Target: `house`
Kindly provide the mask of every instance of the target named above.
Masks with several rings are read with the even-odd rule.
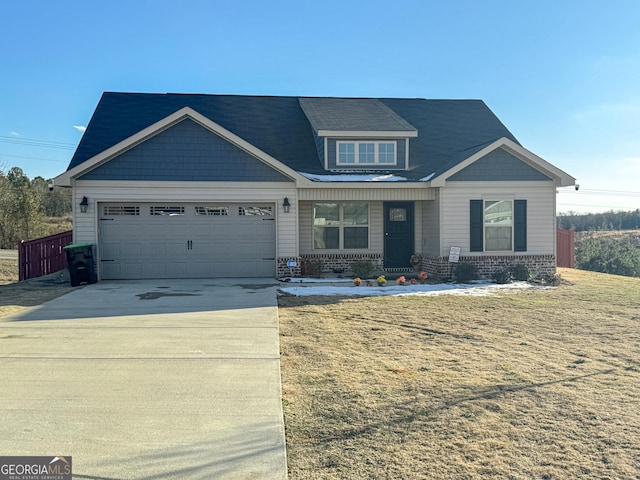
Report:
[[[339,98],[169,94],[104,93],[67,170],[55,179],[56,184],[73,188],[74,241],[97,244],[98,276],[103,279],[286,276],[298,274],[313,261],[327,271],[348,269],[355,260],[371,260],[379,270],[402,271],[411,267],[410,258],[418,254],[421,268],[434,275],[449,276],[451,247],[459,247],[459,261],[473,262],[485,276],[506,265],[522,263],[539,273],[553,273],[556,266],[556,188],[574,185],[576,179],[523,147],[481,100],[434,100],[411,98]]]

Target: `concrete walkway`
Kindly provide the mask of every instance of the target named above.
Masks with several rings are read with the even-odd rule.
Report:
[[[281,398],[276,290],[277,284],[271,279],[106,281],[87,286],[20,315],[0,320],[0,412],[0,455],[72,455],[74,479],[286,479],[285,441]]]

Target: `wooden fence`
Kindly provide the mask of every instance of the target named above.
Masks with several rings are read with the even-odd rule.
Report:
[[[65,232],[29,241],[24,241],[19,244],[18,254],[19,266],[19,281],[50,274],[67,268],[66,253],[62,248],[72,243],[72,231]]]
[[[558,228],[557,231],[557,266],[560,267],[574,268],[574,230],[566,230]]]

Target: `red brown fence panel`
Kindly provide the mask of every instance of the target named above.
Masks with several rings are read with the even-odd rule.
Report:
[[[566,230],[558,228],[557,231],[557,266],[560,267],[574,268],[574,256],[575,252],[574,247],[574,230]]]
[[[72,243],[72,231],[65,232],[29,241],[24,241],[19,244],[18,254],[19,264],[19,281],[50,274],[67,268],[66,253],[62,248]]]

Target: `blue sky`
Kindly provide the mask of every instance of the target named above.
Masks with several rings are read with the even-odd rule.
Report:
[[[483,99],[526,148],[578,178],[581,190],[560,189],[558,211],[598,211],[640,208],[640,3],[636,0],[593,1],[589,0],[540,0],[533,2],[506,0],[449,0],[340,2],[179,0],[86,2],[72,1],[23,0],[3,4],[0,38],[0,169],[19,166],[30,176],[53,177],[63,172],[82,134],[78,127],[86,126],[103,91],[260,94],[269,95],[364,96]]]

